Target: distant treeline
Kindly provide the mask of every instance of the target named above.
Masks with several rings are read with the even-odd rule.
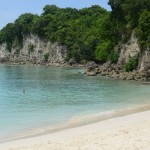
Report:
[[[0,32],[0,43],[7,43],[7,50],[11,52],[11,48],[18,46],[22,47],[23,41],[23,37],[32,34],[38,35],[40,38],[44,38],[53,42],[58,42],[62,44],[67,46],[68,50],[68,55],[67,59],[74,58],[78,63],[82,60],[93,60],[101,62],[105,62],[109,60],[116,64],[119,54],[119,49],[114,49],[119,42],[126,43],[130,37],[133,30],[135,30],[139,38],[139,42],[142,50],[150,49],[150,0],[109,0],[109,4],[113,10],[110,12],[101,7],[97,5],[94,5],[88,8],[84,8],[79,10],[74,8],[60,8],[54,5],[46,5],[43,10],[43,12],[40,16],[29,13],[26,13],[20,16],[14,23],[10,23],[5,26]]]

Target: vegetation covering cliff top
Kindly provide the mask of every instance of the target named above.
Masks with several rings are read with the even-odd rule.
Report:
[[[41,39],[42,38],[49,40],[53,42],[58,42],[62,44],[67,46],[68,50],[68,55],[67,59],[74,58],[78,63],[82,60],[94,60],[100,62],[105,62],[109,60],[116,64],[119,54],[119,49],[114,49],[118,42],[126,43],[130,37],[133,30],[135,30],[139,39],[139,43],[141,46],[141,50],[150,50],[150,0],[109,0],[109,4],[113,11],[109,12],[103,8],[97,5],[94,5],[88,8],[84,8],[79,10],[74,8],[60,8],[54,5],[47,5],[43,8],[43,12],[40,16],[28,13],[22,15],[12,23],[7,24],[0,32],[0,43],[6,43],[7,47],[7,50],[11,52],[12,48],[19,45],[21,47],[23,43],[23,37],[32,34],[38,35]]]

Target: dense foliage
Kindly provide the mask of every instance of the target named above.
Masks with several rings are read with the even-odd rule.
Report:
[[[127,42],[133,30],[138,30],[139,32],[140,40],[146,41],[149,37],[147,36],[150,36],[149,28],[150,24],[150,19],[148,16],[148,15],[150,12],[150,0],[109,0],[109,5],[111,6],[112,10],[111,14],[111,18],[116,25],[117,31],[121,41],[122,38],[122,41]],[[144,37],[144,38],[142,37],[143,35]]]
[[[140,42],[142,50],[150,50],[150,11],[145,10],[140,16],[139,21],[139,25],[137,30],[139,34]]]
[[[124,66],[125,71],[130,72],[128,71],[132,71],[137,68],[138,64],[138,60],[137,57],[133,57],[131,58],[130,56],[128,63],[127,62]]]
[[[11,51],[12,47],[18,46],[22,47],[23,36],[31,34],[37,34],[40,38],[44,38],[53,42],[58,42],[62,44],[67,46],[68,50],[68,55],[67,59],[74,58],[78,63],[82,60],[95,60],[101,62],[105,62],[109,60],[113,63],[117,63],[119,55],[119,50],[116,50],[115,47],[119,42],[127,42],[133,30],[136,30],[139,37],[139,42],[143,50],[146,49],[146,50],[150,48],[150,0],[109,0],[109,4],[113,11],[109,12],[97,5],[94,5],[88,8],[84,8],[79,10],[72,8],[60,8],[54,5],[46,5],[43,10],[43,12],[40,16],[27,13],[20,16],[14,23],[10,23],[5,26],[0,32],[0,43],[6,42],[7,46],[7,50]],[[33,47],[31,46],[29,51],[32,51]],[[45,59],[47,59],[47,55],[45,55]]]

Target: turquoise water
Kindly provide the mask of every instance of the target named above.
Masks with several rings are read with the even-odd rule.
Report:
[[[128,81],[116,80],[111,79],[103,77],[89,77],[83,74],[83,68],[57,68],[53,67],[33,66],[22,66],[4,65],[0,65],[0,138],[7,135],[7,136],[20,131],[36,127],[39,127],[47,125],[54,125],[66,122],[75,116],[81,116],[87,114],[109,111],[122,108],[131,107],[137,104],[141,104],[145,103],[150,102],[150,85]]]

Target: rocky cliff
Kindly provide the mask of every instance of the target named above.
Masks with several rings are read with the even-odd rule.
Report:
[[[89,63],[86,70],[85,71],[86,74],[92,76],[99,74],[103,76],[109,76],[107,77],[117,78],[125,80],[131,80],[150,81],[150,51],[148,50],[142,51],[140,48],[138,41],[138,39],[135,32],[133,32],[128,42],[124,44],[119,44],[115,47],[120,50],[119,60],[118,58],[118,64],[111,64],[111,62],[108,62],[104,64],[100,65],[98,65],[94,63]],[[128,64],[131,58],[136,58],[138,63],[136,68],[131,72],[131,71],[126,72],[124,69],[124,65]]]
[[[136,57],[138,60],[138,66],[137,70],[144,71],[146,71],[150,69],[150,52],[148,50],[144,51],[141,50],[139,45],[137,36],[136,35],[135,31],[133,32],[132,33],[131,38],[129,40],[126,44],[119,44],[118,46],[120,50],[120,54],[118,62],[118,65],[123,65],[129,62],[129,58],[131,58]]]
[[[119,44],[115,47],[120,51],[118,62],[116,65],[109,62],[106,63],[102,65],[98,65],[94,63],[94,65],[87,65],[88,67],[86,71],[85,70],[86,74],[90,75],[94,75],[98,74],[115,78],[118,78],[132,80],[150,80],[150,51],[146,50],[147,51],[141,51],[138,41],[138,39],[135,32],[133,32],[128,42],[124,44]],[[0,47],[0,62],[4,63],[8,62],[10,63],[29,64],[27,63],[38,64],[59,65],[64,64],[67,56],[67,50],[66,46],[63,46],[58,43],[53,43],[44,39],[39,38],[38,36],[32,35],[28,35],[23,38],[22,48],[14,43],[10,53],[9,50],[8,52],[6,43],[1,44]],[[135,71],[134,69],[132,72],[126,72],[123,70],[123,66],[129,62],[130,58],[136,57],[138,61],[138,66]]]
[[[123,44],[119,44],[118,47],[120,50],[120,54],[118,62],[119,65],[124,65],[122,64],[128,63],[130,57],[138,57],[140,52],[140,48],[138,42],[138,40],[135,34],[135,32],[133,32],[131,36],[131,37],[127,43]]]
[[[13,44],[13,46],[10,53],[6,47],[6,43],[1,44],[0,47],[0,61],[3,62],[17,63],[24,64],[29,63],[38,64],[42,64],[46,63],[49,64],[64,63],[67,53],[67,48],[64,46],[63,46],[58,43],[53,43],[44,39],[39,38],[38,36],[32,35],[27,35],[29,36],[24,36],[22,45],[24,45],[21,47],[18,45]]]

